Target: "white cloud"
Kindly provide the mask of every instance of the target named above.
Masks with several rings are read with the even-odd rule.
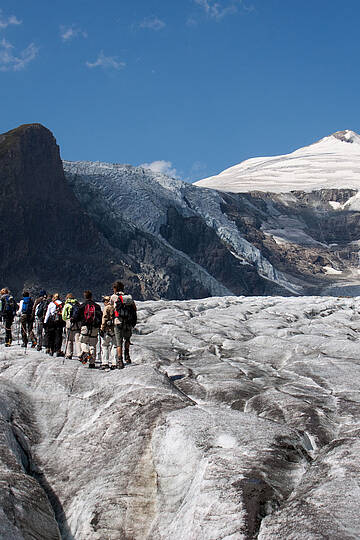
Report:
[[[219,21],[228,15],[236,13],[241,8],[247,11],[253,11],[253,6],[247,5],[241,0],[226,0],[219,2],[215,0],[194,0],[195,3],[203,9],[207,16],[218,21]]]
[[[0,10],[0,29],[4,29],[11,25],[18,25],[22,24],[22,21],[17,19],[17,17],[13,15],[7,18],[4,18],[2,14],[2,10]]]
[[[9,43],[4,37],[0,43],[0,71],[19,71],[25,68],[27,64],[36,58],[38,54],[39,49],[32,43],[22,51],[15,55],[14,52],[14,46],[10,43]]]
[[[139,25],[140,28],[149,29],[153,30],[158,31],[162,29],[166,26],[166,23],[162,20],[155,16],[151,16],[144,19],[143,20]]]
[[[98,56],[97,60],[94,62],[86,62],[87,67],[92,68],[101,67],[105,69],[113,69],[118,70],[123,69],[126,65],[126,63],[119,60],[118,57],[105,56],[103,52],[104,51],[101,51]]]
[[[144,163],[140,165],[139,166],[150,170],[155,173],[159,173],[164,174],[170,176],[174,178],[178,178],[179,176],[178,172],[175,167],[174,168],[172,162],[163,160],[159,160],[151,163]]]
[[[77,37],[81,37],[86,38],[88,37],[87,33],[82,30],[74,25],[70,26],[66,26],[62,25],[61,27],[60,25],[60,31],[61,39],[65,42],[70,41],[75,38]]]

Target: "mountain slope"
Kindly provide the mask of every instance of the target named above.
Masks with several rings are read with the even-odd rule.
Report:
[[[88,186],[87,193],[88,200],[81,204],[65,178],[58,146],[51,132],[39,124],[32,124],[22,126],[0,136],[0,207],[1,217],[0,272],[1,284],[9,287],[18,296],[24,287],[34,290],[44,288],[64,294],[70,291],[81,298],[84,289],[91,288],[97,297],[109,290],[114,279],[124,279],[128,289],[137,298],[186,298],[230,294],[231,292],[203,269],[161,242],[153,235],[146,232],[117,214],[115,228],[109,206],[102,206],[100,194]]]
[[[275,269],[256,247],[246,240],[232,219],[224,211],[222,206],[226,204],[223,196],[215,191],[201,190],[187,183],[137,167],[125,165],[86,162],[68,162],[64,161],[65,174],[80,202],[94,217],[98,224],[109,218],[109,228],[116,233],[119,221],[124,220],[144,233],[150,235],[163,246],[163,250],[171,252],[176,264],[168,278],[170,282],[176,281],[176,274],[185,267],[210,291],[211,295],[236,294],[271,294],[275,292],[285,294],[295,293],[302,289]],[[159,268],[158,261],[153,257],[153,263]],[[92,194],[96,194],[96,202]]]
[[[258,192],[234,194],[205,189],[138,167],[126,165],[85,162],[64,162],[65,173],[80,202],[93,215],[100,228],[104,219],[108,219],[109,229],[116,232],[121,219],[155,239],[161,251],[170,253],[177,266],[159,273],[159,279],[168,279],[169,283],[176,283],[178,270],[185,267],[214,295],[225,294],[218,289],[220,284],[233,294],[265,295],[270,294],[320,294],[324,290],[330,295],[333,285],[337,295],[343,286],[345,295],[357,283],[358,269],[358,250],[357,243],[360,239],[360,212],[348,205],[357,205],[356,190],[347,189],[319,190],[309,193],[298,191],[287,194],[275,194]],[[162,267],[156,254],[148,254],[156,268]],[[139,258],[139,275],[144,262]]]
[[[300,190],[308,192],[321,189],[335,189],[350,188],[358,190],[360,186],[360,136],[352,131],[347,130],[337,132],[315,143],[295,151],[289,154],[271,157],[262,157],[250,159],[227,169],[217,175],[195,182],[197,186],[237,193],[241,192],[258,191],[279,193]]]
[[[98,296],[108,290],[114,278],[121,278],[136,299],[183,299],[230,295],[274,295],[359,293],[360,199],[357,189],[325,189],[308,192],[301,190],[278,194],[269,192],[233,193],[201,188],[142,168],[126,165],[86,162],[61,162],[58,147],[52,134],[41,125],[29,125],[0,136],[0,209],[2,213],[0,255],[1,282],[18,294],[23,286],[35,289],[42,287],[64,293],[71,291],[78,297],[88,287]],[[359,141],[347,132],[312,146],[317,148],[340,144],[355,148]]]

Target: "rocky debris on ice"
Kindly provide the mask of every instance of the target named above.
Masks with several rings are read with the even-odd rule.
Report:
[[[139,304],[139,325],[133,340],[133,364],[120,371],[105,373],[87,369],[75,360],[54,359],[29,349],[26,354],[18,346],[0,350],[1,430],[1,537],[5,539],[24,538],[59,538],[81,540],[150,539],[185,540],[273,538],[285,540],[359,538],[359,502],[360,364],[358,359],[360,319],[356,299],[319,297],[295,298],[267,297],[227,297],[183,302],[144,302]]]

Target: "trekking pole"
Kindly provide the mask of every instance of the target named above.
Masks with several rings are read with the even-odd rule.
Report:
[[[17,344],[19,347],[19,341],[20,325],[20,320],[18,317],[17,324]]]

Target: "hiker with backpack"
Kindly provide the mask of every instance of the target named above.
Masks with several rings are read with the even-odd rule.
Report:
[[[57,357],[61,357],[65,354],[61,351],[62,343],[62,335],[65,324],[62,318],[63,302],[61,301],[59,293],[55,293],[52,298],[52,300],[48,305],[44,320],[44,324],[46,336],[46,353],[52,356],[54,353]]]
[[[111,297],[111,303],[114,308],[114,329],[117,348],[117,364],[119,368],[124,368],[123,357],[123,352],[126,365],[131,363],[130,352],[130,340],[133,328],[134,328],[137,322],[137,314],[136,305],[131,295],[129,294],[124,294],[124,284],[120,281],[116,281],[113,285],[113,294]]]
[[[36,334],[37,342],[37,350],[41,351],[43,345],[44,339],[44,320],[48,306],[50,302],[50,299],[48,299],[47,294],[45,290],[41,290],[38,297],[35,300],[34,305],[32,311],[32,316],[35,323]]]
[[[100,329],[101,349],[101,365],[100,369],[106,371],[116,369],[117,365],[116,342],[114,330],[114,308],[110,302],[110,296],[103,296],[104,308]]]
[[[65,302],[62,313],[62,318],[65,323],[66,332],[65,351],[65,358],[70,359],[74,356],[80,356],[80,324],[73,319],[76,317],[76,311],[80,305],[77,299],[75,299],[72,293],[68,293],[65,299]]]
[[[0,292],[0,310],[1,318],[5,328],[5,346],[8,347],[12,344],[12,333],[11,329],[16,312],[16,304],[14,298],[10,294],[9,289],[3,288]]]
[[[30,340],[32,343],[32,349],[36,346],[37,342],[33,330],[33,320],[32,311],[34,303],[28,291],[24,291],[22,300],[20,301],[19,308],[17,314],[20,318],[21,329],[22,343],[22,347],[26,348]]]
[[[98,335],[102,319],[102,311],[100,305],[94,302],[92,298],[92,292],[88,290],[84,292],[84,301],[76,311],[75,316],[71,318],[75,322],[79,322],[81,327],[80,334],[80,340],[81,352],[80,361],[84,364],[89,363],[89,368],[95,368],[96,352],[96,347],[98,340]]]

